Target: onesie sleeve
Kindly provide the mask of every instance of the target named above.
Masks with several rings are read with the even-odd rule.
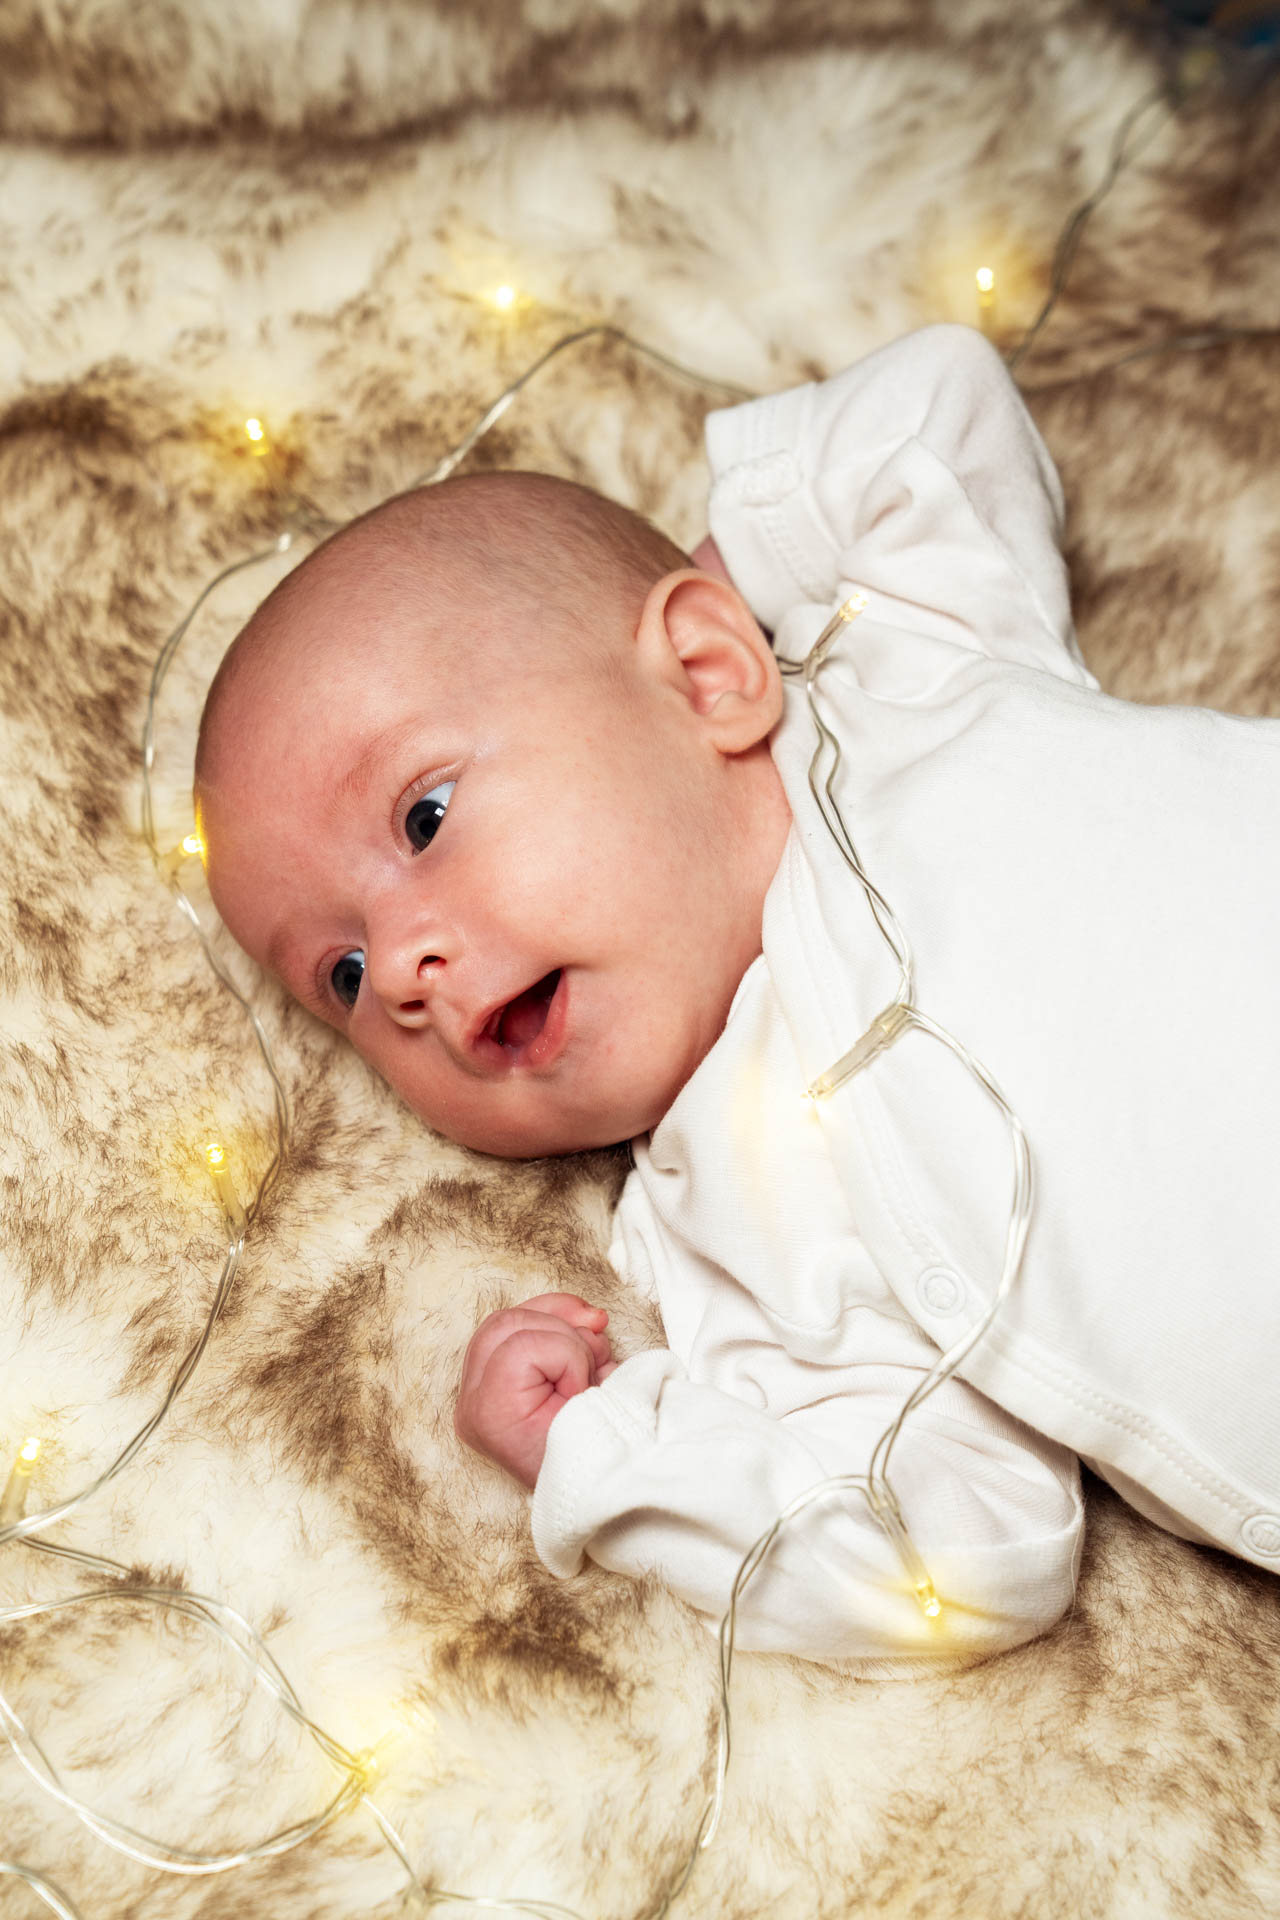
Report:
[[[1009,1648],[1048,1629],[1071,1604],[1082,1534],[1078,1471],[1073,1455],[1039,1438],[962,1383],[951,1379],[906,1424],[892,1455],[890,1477],[916,1544],[943,1600],[938,1620],[925,1619],[895,1550],[855,1489],[826,1495],[785,1527],[738,1602],[738,1647],[822,1659],[941,1661]],[[792,1499],[828,1476],[861,1469],[920,1372],[900,1367],[810,1368],[804,1403],[779,1415],[688,1376],[678,1357],[663,1348],[636,1355],[564,1407],[552,1424],[531,1516],[536,1549],[553,1574],[571,1576],[584,1556],[631,1577],[657,1574],[717,1628],[742,1557]]]
[[[965,326],[941,325],[918,331],[873,353],[837,376],[707,416],[706,435],[712,478],[708,523],[731,576],[763,625],[774,631],[797,605],[832,606],[859,586],[877,603],[868,611],[901,630],[950,639],[991,657],[1047,670],[1079,684],[1094,686],[1074,639],[1061,541],[1064,500],[1053,463],[1004,365],[984,337]]]

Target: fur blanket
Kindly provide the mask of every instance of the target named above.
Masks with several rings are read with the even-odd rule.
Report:
[[[139,835],[140,737],[150,668],[166,633],[216,568],[268,543],[301,499],[346,517],[427,471],[506,383],[578,321],[607,319],[705,373],[760,391],[828,370],[931,318],[975,319],[974,266],[996,269],[998,334],[1012,343],[1037,311],[1063,220],[1103,176],[1117,123],[1160,77],[1161,48],[1096,0],[799,0],[374,0],[4,0],[0,7],[0,668],[4,744],[0,1026],[0,1479],[26,1433],[43,1436],[31,1505],[48,1505],[92,1480],[155,1407],[210,1306],[224,1235],[199,1149],[216,1133],[247,1196],[270,1155],[270,1089],[240,1011],[212,979]],[[531,1553],[524,1495],[453,1438],[451,1405],[463,1347],[483,1314],[555,1285],[606,1303],[624,1353],[661,1336],[602,1257],[618,1156],[505,1166],[431,1139],[356,1057],[215,938],[271,1033],[293,1112],[288,1162],[249,1238],[235,1291],[195,1377],[138,1460],[51,1536],[234,1603],[266,1638],[310,1714],[353,1750],[385,1740],[375,1795],[428,1887],[556,1900],[595,1920],[650,1915],[687,1855],[714,1760],[715,1641],[669,1593],[593,1571],[557,1584]],[[977,1668],[905,1685],[760,1655],[736,1664],[734,1756],[721,1832],[672,1912],[714,1920],[877,1914],[979,1920],[1260,1915],[1280,1911],[1280,1584],[1168,1537],[1095,1487],[1078,1605],[1051,1637]],[[1158,127],[1088,225],[1063,298],[1019,374],[1065,478],[1081,641],[1107,687],[1126,696],[1280,712],[1280,347],[1268,338],[1112,363],[1171,332],[1274,323],[1280,236],[1280,99],[1212,80]],[[182,1618],[115,1600],[0,1632],[1,1684],[76,1794],[173,1845],[234,1851],[318,1810],[336,1789],[333,1769],[212,1636]],[[365,1920],[399,1910],[404,1873],[360,1807],[293,1852],[213,1879],[166,1875],[118,1856],[36,1787],[0,1754],[0,1857],[51,1875],[86,1918]],[[701,414],[723,396],[597,339],[540,373],[473,458],[578,476],[645,510],[685,543],[702,531]],[[159,833],[171,845],[190,827],[190,759],[202,688],[230,635],[285,561],[231,579],[196,623],[163,694],[155,752]],[[76,1590],[77,1571],[13,1543],[0,1550],[0,1606]],[[35,1913],[34,1895],[0,1877],[0,1914]],[[267,423],[264,457],[244,437],[247,415]],[[502,282],[522,296],[504,313],[485,299]]]

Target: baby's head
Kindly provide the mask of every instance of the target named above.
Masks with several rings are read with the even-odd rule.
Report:
[[[230,649],[208,694],[195,782],[212,896],[234,937],[309,1009],[342,1032],[429,1125],[468,1146],[515,1157],[559,1153],[616,1142],[653,1127],[721,1030],[739,980],[760,949],[762,905],[790,820],[766,741],[783,705],[777,665],[747,606],[729,584],[700,571],[646,522],[588,490],[538,474],[472,475],[396,498],[329,539],[272,593]]]

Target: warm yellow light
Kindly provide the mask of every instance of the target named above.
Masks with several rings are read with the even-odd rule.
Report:
[[[989,267],[980,267],[977,271],[975,276],[977,285],[980,293],[989,294],[994,290],[995,275]]]
[[[246,1215],[235,1186],[225,1150],[219,1142],[211,1141],[203,1148],[209,1174],[228,1223],[236,1236],[243,1234],[246,1224]]]
[[[917,1600],[927,1618],[936,1619],[941,1615],[941,1603],[931,1580],[926,1577],[916,1583],[914,1591]]]
[[[509,284],[503,284],[496,289],[492,296],[493,303],[500,311],[507,311],[514,305],[517,297],[515,288]]]
[[[203,837],[197,830],[189,833],[166,854],[160,864],[163,872],[172,884],[177,884],[180,871],[187,860],[199,856],[203,864],[206,853]]]
[[[244,422],[246,436],[253,442],[262,442],[265,438],[265,429],[261,420],[255,417],[250,417]]]
[[[40,1446],[39,1437],[31,1436],[24,1441],[0,1494],[0,1528],[5,1528],[21,1520],[24,1515],[29,1485]]]

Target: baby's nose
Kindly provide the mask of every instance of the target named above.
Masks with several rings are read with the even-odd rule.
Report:
[[[441,955],[425,954],[418,958],[413,978],[403,974],[389,984],[388,990],[382,991],[375,987],[387,1011],[396,1022],[410,1028],[425,1025],[430,1016],[430,1003],[434,990],[434,983],[445,964]]]
[[[390,931],[370,927],[366,963],[368,983],[390,1017],[399,1024],[412,1029],[430,1024],[433,1004],[442,981],[456,955],[456,943],[444,928],[419,926]]]

